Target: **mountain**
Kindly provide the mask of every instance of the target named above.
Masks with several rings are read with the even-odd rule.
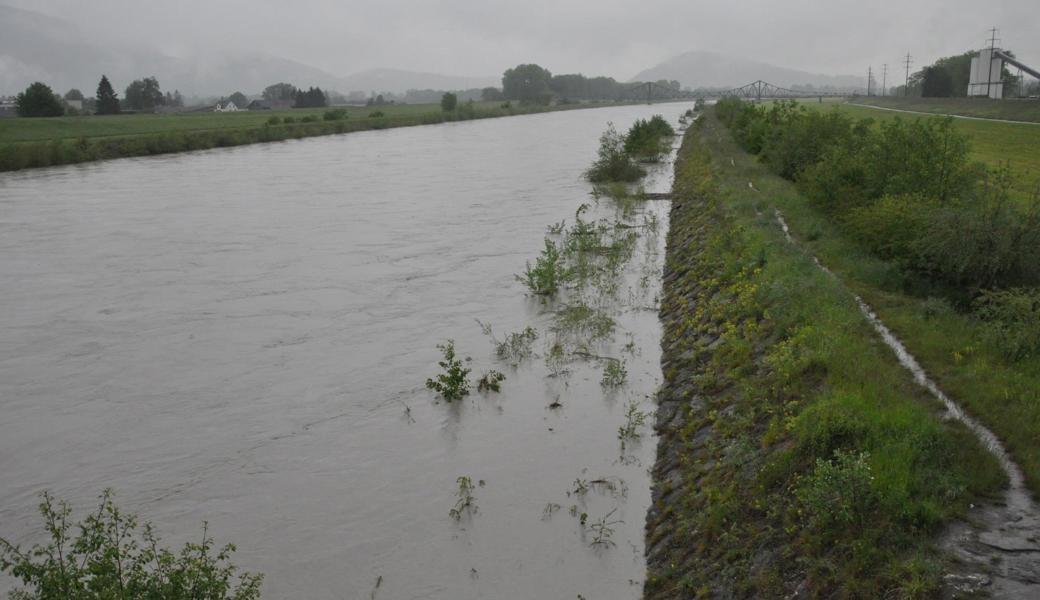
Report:
[[[341,78],[338,89],[343,92],[356,91],[368,91],[402,93],[410,89],[461,90],[501,85],[501,77],[474,77],[454,76],[394,69],[383,68],[367,70]]]
[[[106,73],[119,95],[132,80],[150,76],[156,76],[164,91],[180,90],[186,96],[225,96],[235,91],[256,95],[271,83],[288,82],[300,87],[316,86],[345,93],[352,91],[402,93],[409,89],[460,90],[501,84],[496,77],[460,77],[391,69],[374,69],[342,77],[299,62],[265,54],[204,52],[198,57],[172,57],[147,48],[102,44],[90,38],[71,22],[32,11],[19,9],[0,4],[0,95],[13,95],[34,81],[44,81],[60,94],[75,86],[89,96],[93,94],[101,75]]]
[[[738,87],[760,79],[782,87],[812,85],[817,87],[830,86],[842,89],[861,88],[866,85],[863,77],[839,75],[838,76],[818,74],[706,51],[693,51],[676,56],[637,74],[632,81],[679,80],[684,87],[696,88],[701,87]]]

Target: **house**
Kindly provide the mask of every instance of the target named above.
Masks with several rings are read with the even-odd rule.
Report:
[[[4,97],[0,96],[0,117],[13,117],[17,116],[17,101],[16,97]]]
[[[216,106],[214,107],[213,112],[237,112],[241,110],[234,102],[228,101],[225,103],[217,102]]]
[[[254,100],[248,105],[247,110],[253,111],[260,110],[271,110],[272,107],[260,100]]]

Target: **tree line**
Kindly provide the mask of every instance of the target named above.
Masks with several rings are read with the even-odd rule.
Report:
[[[603,76],[589,77],[582,74],[570,74],[554,75],[547,69],[536,64],[522,64],[505,71],[502,78],[502,98],[509,100],[546,104],[554,101],[589,100],[619,100],[636,97],[642,97],[640,88],[649,82],[619,82],[612,78]],[[654,99],[665,99],[679,97],[681,93],[681,83],[675,80],[658,80],[652,89]]]

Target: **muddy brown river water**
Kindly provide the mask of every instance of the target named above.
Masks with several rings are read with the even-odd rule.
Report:
[[[674,124],[688,103],[573,111],[373,132],[0,175],[0,524],[0,534],[22,543],[38,542],[37,494],[47,488],[85,512],[103,488],[112,487],[120,505],[152,521],[170,545],[197,538],[205,519],[217,540],[235,542],[241,567],[265,573],[265,598],[586,598],[590,600],[638,598],[644,574],[643,535],[655,441],[649,427],[621,453],[618,434],[629,401],[650,412],[659,378],[660,328],[654,308],[664,253],[667,202],[650,200],[636,209],[638,218],[656,215],[660,228],[642,233],[617,299],[602,306],[617,321],[613,338],[594,347],[598,355],[624,357],[629,381],[616,391],[601,386],[602,362],[570,361],[568,375],[552,378],[544,357],[554,307],[530,298],[514,276],[539,254],[549,224],[572,219],[579,204],[592,203],[588,218],[611,218],[613,208],[591,200],[581,173],[595,157],[598,137],[609,120],[624,130],[636,119],[660,113]],[[422,383],[436,372],[437,344],[452,338],[475,372],[495,368],[507,374],[501,394],[477,394],[452,404],[440,403]],[[514,369],[498,361],[476,318],[503,334],[531,325],[540,332],[533,359]],[[485,482],[474,490],[478,511],[457,522],[449,516],[459,475]],[[593,545],[588,525],[608,515],[616,523],[608,544]],[[670,188],[671,164],[655,167],[645,184],[651,192]],[[575,494],[575,479],[615,482]],[[14,582],[0,578],[2,593]]]

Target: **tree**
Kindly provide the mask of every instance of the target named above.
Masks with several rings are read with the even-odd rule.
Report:
[[[291,84],[282,82],[270,85],[265,88],[262,93],[263,100],[274,103],[283,102],[293,102],[297,93],[297,88]]]
[[[486,87],[481,90],[481,99],[484,101],[500,101],[505,99],[502,91],[497,88],[493,87]]]
[[[158,106],[163,105],[164,97],[160,89],[159,83],[155,77],[148,77],[142,80],[135,80],[126,88],[124,100],[129,108],[136,110],[147,111],[152,111]]]
[[[60,116],[64,114],[64,109],[59,99],[47,85],[40,82],[34,82],[24,91],[18,94],[16,102],[17,115],[24,117],[45,117]]]
[[[953,79],[949,71],[945,68],[934,66],[930,66],[925,68],[923,72],[922,91],[922,97],[949,97],[953,95]]]
[[[83,93],[79,90],[75,88],[71,88],[64,96],[64,99],[68,101],[83,101],[84,97]]]
[[[113,114],[118,114],[120,111],[120,105],[119,100],[111,84],[104,74],[99,83],[96,94],[96,114],[100,115]]]
[[[503,84],[503,94],[507,99],[525,102],[536,102],[543,103],[548,101],[550,94],[549,82],[552,78],[552,73],[536,64],[521,64],[504,72],[502,80]]]
[[[180,93],[179,90],[175,90],[172,94],[170,92],[166,92],[164,96],[163,104],[167,106],[174,107],[183,107],[183,97]]]
[[[243,93],[236,91],[229,96],[229,101],[234,103],[238,108],[242,109],[246,108],[249,104],[249,100]]]
[[[299,89],[296,93],[293,108],[323,107],[327,106],[327,99],[323,91],[317,87],[311,87],[305,92]]]
[[[442,95],[440,103],[441,107],[444,112],[451,112],[456,109],[458,101],[456,94],[447,92]]]

